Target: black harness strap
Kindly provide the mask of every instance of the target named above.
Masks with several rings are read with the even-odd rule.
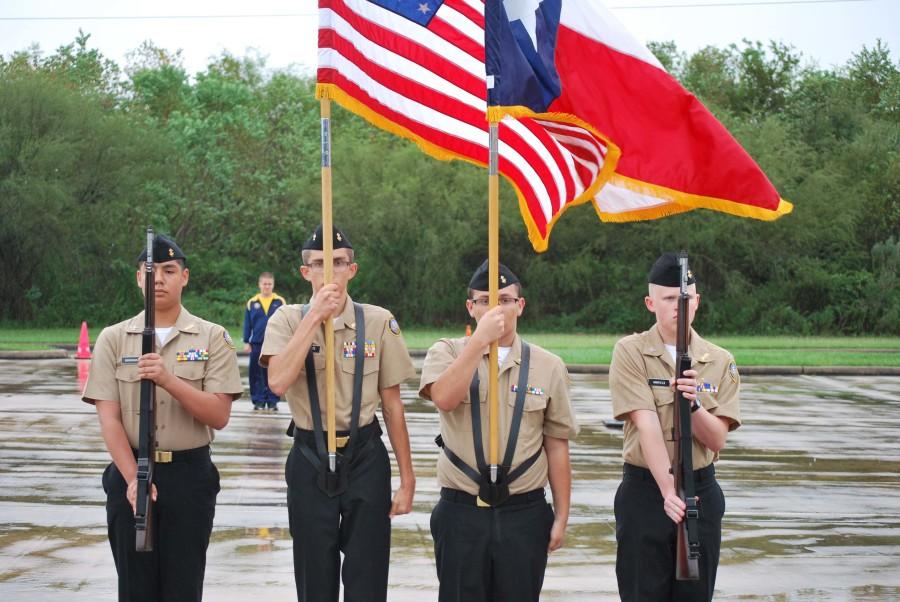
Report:
[[[479,497],[490,505],[499,505],[509,496],[508,486],[534,465],[541,455],[541,449],[521,463],[515,470],[510,471],[514,457],[524,409],[530,363],[530,346],[522,340],[522,354],[514,408],[506,450],[502,463],[498,471],[498,480],[496,484],[490,483],[489,468],[485,460],[482,435],[480,407],[479,378],[477,370],[470,385],[471,417],[477,470],[467,464],[444,444],[440,434],[435,440],[436,444],[441,447],[449,460],[480,487]]]
[[[354,312],[356,323],[356,345],[355,368],[352,398],[350,433],[348,442],[343,454],[338,454],[339,462],[338,472],[344,472],[340,480],[344,483],[343,488],[337,485],[325,487],[330,495],[338,495],[346,486],[346,470],[352,460],[356,445],[361,408],[362,385],[365,354],[365,322],[364,311],[361,305],[354,303]],[[327,472],[327,454],[325,434],[322,422],[317,384],[315,364],[312,350],[310,349],[305,360],[305,365],[316,448],[315,452],[303,443],[299,445],[300,450],[311,463],[322,472]],[[304,317],[309,305],[304,305],[300,315]],[[324,483],[324,478],[319,480]]]

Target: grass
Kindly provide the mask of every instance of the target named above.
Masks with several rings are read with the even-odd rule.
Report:
[[[900,337],[810,337],[788,336],[710,336],[710,340],[730,350],[740,365],[801,366],[851,366],[900,367]],[[586,333],[544,333],[525,330],[523,334],[528,340],[561,356],[569,364],[609,364],[612,348],[621,335]],[[24,328],[0,328],[0,350],[32,350],[49,349],[61,344],[76,345],[81,327],[71,328],[34,329]],[[439,338],[464,336],[463,329],[442,329],[412,328],[403,331],[409,349],[426,349]],[[236,343],[240,346],[241,328],[228,327]],[[100,332],[100,328],[91,328],[89,332],[92,344]]]

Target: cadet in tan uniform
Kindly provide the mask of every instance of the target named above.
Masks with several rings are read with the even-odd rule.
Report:
[[[104,441],[113,461],[103,473],[103,486],[107,496],[108,535],[118,575],[119,600],[201,600],[207,550],[219,487],[219,474],[209,455],[215,430],[223,429],[229,421],[232,403],[243,391],[233,342],[224,328],[191,315],[181,304],[182,291],[189,277],[185,256],[175,242],[159,234],[154,245],[156,353],[141,355],[143,312],[130,319],[104,329],[97,340],[82,400],[95,405]],[[138,446],[140,399],[140,379],[151,379],[157,384],[155,477],[153,486],[155,522],[154,551],[137,553],[135,547],[136,450]],[[137,283],[143,288],[145,250],[138,259]]]
[[[569,377],[562,359],[520,338],[515,327],[525,307],[518,278],[504,265],[499,266],[499,304],[488,310],[488,265],[485,261],[470,280],[466,307],[478,325],[470,338],[438,340],[429,350],[422,370],[420,396],[433,402],[439,411],[441,433],[437,443],[444,448],[436,469],[442,497],[432,512],[431,524],[440,589],[439,601],[486,602],[492,600],[538,601],[549,553],[562,546],[569,513],[571,485],[569,442],[579,432],[569,397]],[[491,486],[486,451],[489,447],[488,408],[489,345],[496,340],[499,346],[500,468],[497,486]],[[550,482],[554,507],[546,502],[544,488]]]
[[[678,388],[692,401],[691,412],[694,478],[699,505],[700,562],[699,581],[675,581],[676,525],[684,519],[685,504],[676,493],[670,468],[674,454],[673,432],[674,364],[680,273],[677,254],[665,253],[657,260],[649,273],[646,306],[656,317],[656,323],[650,330],[623,338],[615,345],[610,370],[609,383],[615,417],[624,420],[624,475],[615,498],[617,553],[616,572],[622,601],[708,601],[713,596],[721,539],[721,522],[725,507],[724,495],[715,478],[714,462],[725,445],[728,432],[740,427],[739,392],[740,380],[733,357],[729,352],[702,339],[692,328],[689,347],[693,367],[678,382]],[[693,274],[689,274],[690,313],[689,324],[693,321],[700,299]]]
[[[308,305],[284,305],[269,319],[259,363],[269,366],[269,386],[278,396],[286,395],[292,418],[294,443],[286,464],[287,496],[298,600],[338,602],[341,575],[346,602],[386,601],[390,544],[390,518],[410,512],[415,486],[408,435],[399,385],[416,374],[395,317],[381,307],[354,303],[347,293],[347,285],[358,269],[350,242],[340,230],[333,228],[333,283],[325,283],[321,224],[303,246],[301,276],[312,285],[313,295]],[[323,426],[326,420],[324,320],[333,319],[335,350],[335,397],[338,452],[337,478],[329,478]],[[379,401],[400,474],[400,487],[391,501],[391,465],[375,412]]]

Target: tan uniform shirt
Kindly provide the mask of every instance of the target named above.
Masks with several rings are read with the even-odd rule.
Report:
[[[654,411],[658,414],[670,460],[674,457],[673,427],[674,417],[674,392],[667,381],[675,376],[675,365],[655,325],[651,330],[625,337],[617,342],[613,352],[609,380],[614,417],[625,420],[624,431],[623,456],[625,462],[649,469],[640,447],[638,430],[628,416],[631,411],[641,409]],[[732,355],[726,350],[702,339],[692,328],[689,349],[693,369],[698,372],[697,381],[703,390],[698,393],[698,399],[704,408],[712,414],[728,420],[730,431],[741,425],[739,402],[740,378]],[[695,470],[703,468],[718,459],[718,455],[693,438],[693,466]]]
[[[579,429],[569,397],[569,377],[564,363],[559,357],[531,343],[531,356],[524,410],[512,465],[513,469],[541,449],[541,456],[530,469],[510,484],[510,494],[517,494],[545,487],[548,481],[548,463],[543,447],[543,435],[570,440],[576,437]],[[446,446],[470,466],[477,470],[471,416],[471,400],[468,392],[466,398],[452,412],[439,411],[441,435]],[[522,339],[517,335],[509,353],[499,369],[499,400],[500,462],[504,458],[516,397],[513,387],[517,386],[521,361]],[[468,339],[440,339],[428,351],[422,370],[419,395],[425,399],[431,399],[426,389],[437,380],[461,353]],[[438,459],[437,474],[439,485],[476,494],[479,487],[441,452]],[[489,463],[489,426],[488,401],[489,357],[486,353],[478,368],[479,391],[485,461]]]
[[[239,398],[243,391],[234,345],[224,327],[195,317],[182,307],[175,324],[161,349],[154,338],[155,351],[163,358],[166,369],[195,388],[207,392],[231,395],[233,399]],[[138,448],[140,404],[140,384],[137,361],[141,355],[144,314],[142,312],[133,318],[105,328],[98,337],[93,353],[89,377],[83,393],[83,400],[91,404],[98,400],[118,402],[121,407],[122,421],[130,444],[134,449]],[[214,430],[193,417],[180,403],[161,387],[156,387],[156,449],[171,451],[191,449],[209,444],[214,438]]]
[[[334,323],[336,376],[335,381],[335,407],[336,429],[343,431],[350,430],[353,386],[356,353],[365,353],[359,426],[365,426],[373,421],[380,399],[380,391],[402,383],[416,374],[397,322],[387,310],[378,306],[363,304],[365,323],[365,349],[355,349],[356,325],[352,299],[348,297],[344,309]],[[268,365],[269,357],[280,354],[288,344],[302,319],[302,304],[281,306],[269,319],[261,352],[260,365]],[[286,396],[296,427],[307,430],[313,430],[305,363],[298,378],[287,390]],[[323,426],[326,420],[324,328],[320,327],[316,333],[311,346],[316,369],[316,381]]]

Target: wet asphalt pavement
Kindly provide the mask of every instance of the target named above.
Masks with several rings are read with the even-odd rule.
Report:
[[[742,403],[744,427],[732,433],[717,470],[727,503],[716,600],[818,601],[829,600],[883,601],[900,598],[900,377],[745,376]],[[73,360],[0,361],[0,600],[115,600],[115,573],[106,538],[104,499],[99,477],[108,461],[93,408],[79,400],[79,375],[87,365]],[[291,542],[287,526],[283,466],[291,441],[283,433],[289,419],[285,405],[279,414],[252,413],[248,399],[236,401],[230,423],[213,444],[213,456],[221,473],[222,490],[219,496],[205,582],[206,601],[277,600],[294,600]],[[621,433],[602,426],[612,413],[606,375],[573,374],[573,398],[583,431],[572,449],[574,475],[572,512],[565,549],[550,555],[543,600],[616,600],[613,499],[621,474]],[[390,601],[435,601],[437,588],[428,515],[438,495],[435,477],[437,417],[430,405],[415,398],[415,381],[403,387],[417,479],[414,513],[394,520]]]

